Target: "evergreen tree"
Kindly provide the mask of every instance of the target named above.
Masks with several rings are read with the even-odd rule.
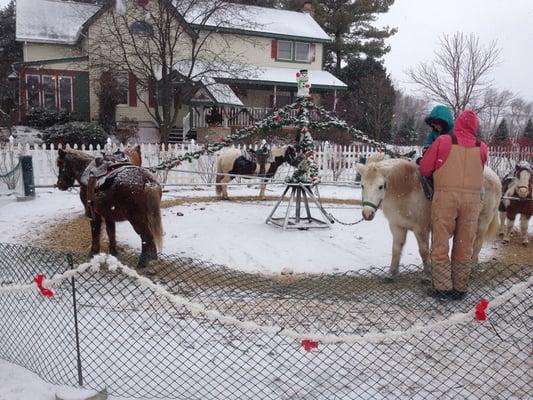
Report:
[[[505,117],[499,124],[494,136],[494,139],[499,142],[508,141],[509,139],[509,132],[507,124]]]
[[[530,139],[533,139],[533,122],[531,118],[529,118],[527,123],[524,129],[523,133],[523,137]]]
[[[325,68],[338,75],[341,71],[343,62],[347,62],[351,57],[360,58],[368,57],[378,59],[391,50],[389,46],[385,45],[384,40],[396,33],[397,30],[388,27],[378,28],[372,25],[378,14],[386,13],[393,4],[395,0],[312,0],[316,12],[315,19],[330,36],[334,42],[325,44]],[[303,0],[284,0],[284,6],[289,9],[301,10],[304,2]]]
[[[17,107],[17,97],[16,84],[8,81],[8,76],[12,71],[12,64],[16,61],[22,61],[22,43],[15,41],[16,22],[15,15],[15,1],[11,0],[3,9],[0,9],[0,110],[8,114]]]
[[[419,140],[419,136],[415,128],[415,124],[416,124],[414,115],[408,115],[403,121],[396,133],[394,142],[399,145],[412,145],[416,144]]]
[[[393,111],[395,100],[395,92],[390,78],[381,62],[370,58],[364,60],[352,58],[338,76],[349,85],[347,91],[341,95],[336,111],[339,116],[350,124],[366,133],[375,140],[389,142],[391,141]]]

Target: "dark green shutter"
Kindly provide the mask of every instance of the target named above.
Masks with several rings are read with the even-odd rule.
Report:
[[[88,121],[90,120],[89,90],[89,84],[88,73],[81,73],[76,75],[75,80],[74,94],[75,98],[75,112],[81,120]]]

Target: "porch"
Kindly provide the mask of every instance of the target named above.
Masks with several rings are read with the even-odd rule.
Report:
[[[209,125],[208,118],[212,124],[212,113],[218,114],[214,125],[239,128],[251,125],[269,115],[276,109],[292,103],[296,100],[297,87],[295,82],[297,69],[279,68],[266,68],[262,67],[254,76],[244,79],[216,79],[217,84],[207,85],[197,92],[190,102],[179,122],[173,139],[177,141],[183,141],[193,136],[197,128],[204,128]],[[338,91],[345,90],[347,86],[327,71],[309,71],[309,75],[312,86],[310,94],[316,104],[323,104],[327,95],[331,98],[333,111],[335,108]],[[294,117],[298,111],[293,110]]]

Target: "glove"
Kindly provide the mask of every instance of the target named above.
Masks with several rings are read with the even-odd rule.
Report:
[[[420,160],[421,162],[422,157],[418,157],[415,162],[416,162],[417,165],[420,165]]]

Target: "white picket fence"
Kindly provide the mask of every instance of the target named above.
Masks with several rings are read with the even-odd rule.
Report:
[[[319,167],[321,177],[323,182],[354,182],[357,174],[355,167],[362,157],[367,157],[376,150],[368,145],[359,145],[343,146],[325,143],[316,144],[315,153],[315,160]],[[31,155],[33,160],[35,186],[53,186],[57,180],[57,148],[43,146],[9,145],[0,147],[0,175],[4,174],[9,171],[20,155]],[[162,172],[157,175],[160,181],[168,185],[211,183],[215,180],[217,154],[209,156],[205,155],[190,163],[185,162],[166,174]],[[501,177],[511,170],[516,162],[523,160],[533,161],[533,148],[503,147],[495,147],[490,149],[490,155],[489,164]],[[142,144],[141,149],[143,160],[143,166],[149,167],[157,165],[163,161],[175,156],[201,149],[203,145],[191,144],[172,144],[166,151],[157,144]],[[81,145],[80,150],[96,155],[104,151],[113,151],[118,147],[113,145],[103,148],[90,146],[87,148]],[[280,168],[274,179],[282,180],[291,173],[292,168],[285,164]],[[415,146],[394,148],[397,152],[406,153],[414,149],[420,154],[421,149]]]

